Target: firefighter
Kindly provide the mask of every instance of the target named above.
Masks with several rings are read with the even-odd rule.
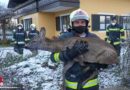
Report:
[[[14,41],[14,51],[18,53],[19,54],[23,54],[23,49],[25,44],[25,40],[27,37],[27,35],[23,28],[23,25],[22,24],[18,24],[17,26],[17,30],[15,31],[13,35]]]
[[[95,73],[101,68],[105,68],[108,66],[104,64],[92,63],[85,63],[85,66],[80,65],[78,62],[74,62],[74,63],[70,65],[70,66],[65,72],[65,86],[66,90],[99,90],[99,86],[97,77],[98,73]],[[84,10],[80,9],[79,9],[74,11],[70,14],[70,20],[72,28],[69,32],[63,33],[60,37],[59,35],[59,39],[64,40],[65,38],[76,37],[83,37],[83,38],[87,37],[100,38],[94,34],[90,33],[88,29],[89,17],[87,13]],[[50,57],[52,62],[56,62],[57,63],[61,61],[64,62],[65,66],[65,67],[73,61],[73,59],[82,54],[89,51],[87,42],[80,41],[78,42],[76,42],[72,48],[67,48],[66,50],[59,52],[53,52]],[[89,69],[85,71],[85,68],[87,68]]]
[[[113,45],[116,50],[118,54],[119,57],[120,54],[120,47],[121,49],[120,44],[122,42],[124,42],[125,38],[124,30],[122,26],[117,23],[117,17],[115,16],[114,15],[111,19],[111,24],[109,25],[108,26],[106,30],[106,34],[107,42]]]
[[[39,34],[38,30],[36,30],[36,25],[35,24],[31,24],[30,27],[30,29],[27,35],[28,36],[27,41],[28,42],[30,42],[33,38]],[[39,52],[36,50],[32,50],[30,51],[34,54],[32,55],[35,55]]]
[[[31,24],[30,27],[30,29],[28,33],[28,37],[29,41],[35,37],[35,36],[39,34],[39,33],[36,29],[36,25],[35,24]]]

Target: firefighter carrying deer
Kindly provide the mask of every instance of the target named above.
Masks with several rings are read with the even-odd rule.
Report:
[[[64,33],[60,36],[59,36],[57,40],[50,40],[45,38],[45,30],[41,30],[38,37],[28,44],[27,43],[26,48],[31,49],[40,49],[47,50],[52,52],[50,56],[52,62],[57,63],[61,62],[60,61],[64,62],[65,72],[64,71],[65,83],[65,90],[99,90],[98,75],[98,71],[102,68],[108,68],[106,67],[110,64],[117,63],[117,54],[113,46],[100,39],[97,35],[94,34],[89,32],[88,27],[89,21],[89,17],[87,13],[83,10],[79,9],[74,11],[70,14],[70,18],[71,26],[72,26],[71,31],[69,28],[69,32]],[[46,28],[41,28],[44,29]]]

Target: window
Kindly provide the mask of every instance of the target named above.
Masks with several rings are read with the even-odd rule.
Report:
[[[111,22],[110,23],[111,17],[113,15],[105,15],[93,14],[92,17],[92,30],[95,31],[105,31],[107,27]],[[118,16],[117,22],[122,25],[125,30],[130,30],[130,16]]]
[[[70,23],[69,15],[63,15],[65,16],[60,16],[56,17],[56,29],[57,31],[66,32],[66,31],[69,27]]]
[[[56,30],[59,31],[60,31],[60,17],[58,17],[60,16],[56,17]]]
[[[98,15],[95,14],[93,15],[92,16],[92,30],[95,31],[105,31],[107,27],[110,23],[110,20],[112,15],[100,15],[96,14]]]
[[[111,16],[106,16],[106,21],[105,19],[106,23],[105,26],[106,24],[106,26],[105,30],[111,22]]]
[[[23,20],[24,30],[27,31],[30,29],[30,25],[32,24],[32,18],[28,18],[30,19],[25,19]]]
[[[100,29],[103,29],[101,30],[105,29],[105,16],[100,16]]]
[[[130,16],[120,16],[119,21],[120,19],[120,24],[122,25],[125,30],[130,30]]]

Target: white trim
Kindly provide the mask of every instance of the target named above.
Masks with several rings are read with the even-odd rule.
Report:
[[[122,14],[119,16],[130,16],[130,14]]]
[[[71,14],[69,13],[64,14],[58,15],[61,16],[66,16]]]
[[[60,20],[60,31],[62,31],[62,22],[61,17],[63,16],[59,16]]]
[[[96,14],[108,15],[117,15],[113,13],[104,12],[100,12]]]

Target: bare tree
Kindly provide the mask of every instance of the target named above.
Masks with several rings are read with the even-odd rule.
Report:
[[[6,35],[6,28],[7,30],[6,25],[9,21],[12,15],[12,11],[10,9],[3,7],[5,6],[0,5],[0,19],[1,27],[0,27],[2,31],[3,38],[2,42],[3,40],[3,44],[5,44],[7,42]]]

